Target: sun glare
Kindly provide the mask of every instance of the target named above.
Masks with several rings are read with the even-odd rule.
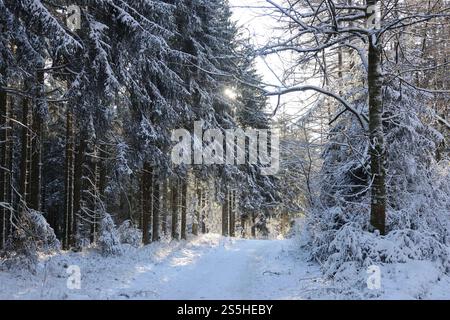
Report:
[[[231,88],[226,88],[224,91],[225,96],[232,100],[236,99],[237,95],[235,91]]]

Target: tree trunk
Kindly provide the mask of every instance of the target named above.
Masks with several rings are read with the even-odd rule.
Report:
[[[150,237],[149,233],[150,229],[151,214],[152,206],[152,169],[149,163],[145,161],[142,176],[142,195],[141,193],[142,201],[142,223],[143,241],[144,245],[149,244],[150,242]]]
[[[161,207],[161,220],[162,218],[161,225],[161,230],[163,235],[166,236],[168,231],[167,228],[168,222],[167,224],[168,216],[168,194],[169,196],[168,187],[168,180],[164,179],[163,183],[161,183],[161,202],[162,200]]]
[[[102,203],[99,185],[100,185],[100,168],[101,164],[98,155],[98,146],[94,143],[92,150],[88,153],[92,152],[93,156],[90,161],[91,171],[93,175],[90,182],[89,187],[90,193],[93,198],[90,203],[90,209],[93,215],[90,225],[90,239],[91,243],[95,243],[97,239],[98,227],[98,221],[101,217],[99,216],[104,212],[100,209],[103,207],[103,203]]]
[[[6,86],[5,74],[2,70],[1,75],[3,78],[3,82],[0,82],[0,143],[1,148],[0,157],[0,202],[11,205],[11,200],[9,197],[11,187],[10,184],[10,180],[11,172],[7,169],[10,167],[9,163],[10,157],[9,155],[12,150],[10,148],[10,130],[9,126],[11,125],[9,117],[9,107],[7,93],[1,89],[2,86]],[[0,250],[4,248],[5,246],[8,235],[8,223],[10,210],[4,207],[0,207]]]
[[[229,194],[227,189],[225,192],[225,197],[224,201],[222,205],[222,235],[224,236],[228,236],[229,222]]]
[[[181,194],[182,192],[181,199],[181,239],[186,240],[187,238],[186,230],[187,228],[187,177],[181,181]]]
[[[174,178],[172,183],[171,190],[171,200],[172,218],[171,233],[172,239],[174,239],[178,240],[179,238],[179,225],[178,221],[179,213],[179,207],[178,203],[179,199],[178,190],[179,186],[179,182],[178,178]]]
[[[74,210],[73,206],[74,186],[74,142],[73,121],[73,117],[72,110],[67,106],[66,125],[66,148],[65,171],[65,208],[63,234],[63,249],[67,250],[70,246],[72,233],[72,222]]]
[[[242,232],[241,230],[241,235],[244,239],[245,238],[247,237],[246,226],[246,217],[245,219],[242,215],[240,218],[241,228]]]
[[[370,222],[375,230],[379,230],[380,234],[384,235],[386,231],[385,223],[386,217],[386,196],[385,179],[384,156],[384,138],[382,120],[383,111],[382,94],[381,55],[381,48],[374,34],[369,42],[368,73],[369,105],[369,125],[371,168],[372,183],[371,190],[371,213]],[[377,0],[368,0],[367,5],[375,5]]]
[[[31,146],[31,165],[30,188],[30,198],[29,207],[40,212],[41,208],[41,189],[42,167],[41,159],[42,155],[42,147],[41,143],[42,139],[42,107],[44,95],[44,73],[40,70],[37,74],[38,87],[39,86],[37,99],[38,99],[33,111],[33,119],[32,128],[33,134]]]
[[[194,211],[194,215],[192,225],[192,234],[194,235],[198,235],[200,218],[201,196],[199,189],[199,182],[197,178],[195,178],[195,187],[196,201]]]
[[[82,216],[83,200],[83,190],[85,190],[84,181],[84,172],[83,168],[85,161],[85,155],[87,147],[87,142],[83,134],[81,134],[80,141],[75,155],[74,166],[73,189],[73,215],[71,221],[71,227],[72,233],[70,239],[70,245],[75,247],[79,233],[78,226],[78,215]]]
[[[95,207],[97,211],[101,206],[106,206],[104,202],[105,200],[105,191],[107,184],[107,177],[108,173],[106,159],[107,156],[106,145],[95,146],[95,154],[99,156],[96,162],[95,170],[98,180],[96,185],[97,189],[96,189],[98,197],[95,201],[101,203],[96,203]],[[97,237],[98,231],[98,217],[96,216],[91,226],[91,233],[93,238],[92,241],[95,242]]]
[[[159,177],[154,176],[152,180],[153,181],[152,188],[152,208],[153,206],[152,213],[153,220],[152,225],[152,241],[159,241],[160,239],[160,184],[157,178]]]
[[[30,184],[29,186],[30,178],[30,155],[31,157],[30,148],[30,127],[29,129],[30,122],[30,118],[29,99],[24,97],[22,101],[22,121],[21,126],[22,130],[21,139],[21,149],[20,172],[20,177],[19,190],[20,196],[19,203],[19,207],[17,208],[18,216],[17,218],[19,219],[20,213],[27,208],[30,192]]]
[[[235,207],[235,190],[231,190],[230,193],[230,205],[229,214],[230,220],[229,225],[230,223],[229,230],[229,234],[231,237],[235,237],[235,212],[236,214]]]
[[[252,212],[251,215],[251,236],[254,238],[256,238],[256,218],[255,213]]]
[[[204,235],[207,232],[206,227],[206,217],[207,199],[206,195],[207,197],[206,191],[203,187],[201,183],[200,186],[199,190],[200,194],[200,201],[201,209],[200,207],[201,221],[201,230]]]

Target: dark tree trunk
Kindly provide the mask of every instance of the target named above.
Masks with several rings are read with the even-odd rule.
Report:
[[[371,188],[371,214],[370,223],[375,230],[379,230],[380,234],[384,235],[386,232],[385,219],[386,221],[386,198],[385,179],[384,156],[384,138],[382,120],[383,109],[382,96],[382,84],[383,80],[381,72],[381,47],[373,35],[369,42],[368,73],[369,103],[369,123],[371,170],[371,174],[373,182]],[[375,5],[378,0],[368,0],[367,5]]]
[[[172,239],[174,239],[178,240],[179,238],[179,197],[178,192],[179,184],[179,180],[178,178],[174,178],[172,183],[171,190],[171,200],[172,220],[171,231]]]
[[[75,156],[74,166],[73,189],[73,217],[71,221],[71,227],[72,233],[70,239],[70,245],[75,246],[77,241],[77,237],[79,233],[78,226],[78,216],[82,216],[81,210],[84,206],[83,195],[83,190],[85,190],[84,181],[84,172],[83,168],[85,161],[85,155],[87,146],[87,142],[82,134]]]
[[[222,205],[222,235],[224,236],[228,236],[229,226],[229,194],[227,189],[225,192],[225,197],[224,201]]]
[[[252,213],[251,216],[251,236],[254,238],[256,238],[256,218],[254,213]]]
[[[241,236],[244,238],[248,237],[247,236],[246,229],[246,218],[245,218],[241,216],[240,220],[241,224],[241,231],[242,229]]]
[[[161,225],[161,230],[164,236],[167,236],[168,230],[167,231],[168,225],[168,221],[167,223],[168,217],[168,200],[169,196],[168,187],[168,180],[164,179],[163,183],[161,185],[161,202],[162,200],[161,207],[161,220],[162,218]]]
[[[26,205],[28,184],[29,178],[29,174],[28,170],[29,166],[28,162],[29,158],[29,127],[28,129],[29,121],[29,102],[27,98],[23,98],[22,105],[22,122],[21,126],[22,130],[21,139],[21,151],[20,174],[20,186],[19,190],[21,199],[20,207]]]
[[[21,137],[21,143],[20,166],[19,194],[19,204],[18,202],[16,221],[20,221],[21,213],[26,210],[27,210],[29,201],[30,191],[30,183],[31,155],[30,148],[31,150],[30,127],[30,116],[29,99],[24,97],[22,101],[22,113],[21,130],[22,128]],[[25,91],[27,91],[27,86],[25,86]]]
[[[11,124],[9,112],[10,106],[8,103],[7,93],[1,89],[2,86],[6,86],[5,73],[1,71],[1,75],[4,83],[0,82],[0,144],[1,148],[0,157],[0,202],[11,205],[10,192],[11,187],[10,184],[11,174],[9,162],[11,150],[10,140],[10,129],[9,127]],[[4,248],[8,235],[8,225],[10,210],[4,207],[0,207],[0,250]]]
[[[230,204],[229,215],[230,219],[229,234],[231,237],[235,237],[235,191],[233,190],[231,191],[230,192]]]
[[[201,194],[200,192],[198,179],[196,177],[195,183],[196,201],[194,210],[194,214],[192,226],[192,234],[194,235],[198,235],[199,229],[200,216],[201,200]]]
[[[66,122],[66,148],[65,171],[65,205],[64,224],[63,231],[64,229],[63,242],[63,249],[69,249],[71,241],[72,231],[72,222],[74,210],[73,206],[74,186],[74,142],[73,119],[73,115],[72,111],[69,106],[67,109]]]
[[[182,179],[181,184],[181,235],[181,239],[187,240],[187,233],[186,235],[187,229],[187,177],[184,178],[186,179]]]
[[[92,219],[90,222],[90,239],[91,243],[95,243],[97,239],[98,229],[98,222],[103,212],[101,209],[103,206],[99,189],[100,181],[100,170],[101,164],[98,155],[98,146],[94,143],[91,150],[89,148],[88,154],[92,154],[89,163],[90,168],[90,172],[86,172],[86,175],[91,175],[90,179],[86,179],[86,185],[85,189],[89,190],[90,195],[89,208],[92,215]]]
[[[106,160],[107,154],[107,150],[104,150],[108,147],[105,145],[101,145],[98,147],[99,151],[99,156],[100,158],[98,162],[100,167],[99,170],[99,185],[98,190],[100,197],[101,200],[104,201],[104,194],[107,184],[108,174],[108,170]]]
[[[44,95],[44,73],[41,71],[37,72],[38,90],[37,102],[33,111],[33,117],[32,130],[33,134],[31,146],[31,165],[30,188],[30,196],[29,207],[40,212],[41,208],[41,191],[42,165],[41,160],[42,154],[41,150],[42,146],[41,144],[42,138],[42,107]]]
[[[150,237],[149,233],[150,229],[151,214],[152,206],[152,169],[149,163],[145,161],[142,176],[142,191],[141,195],[142,199],[142,222],[143,242],[145,245],[150,243]]]
[[[206,211],[207,203],[206,192],[203,187],[201,183],[199,189],[200,194],[200,198],[201,212],[200,211],[201,217],[201,230],[204,235],[207,232],[206,227]]]
[[[107,176],[108,174],[106,161],[107,153],[105,149],[108,146],[104,145],[104,146],[100,145],[95,147],[95,155],[99,157],[95,162],[95,178],[96,184],[95,189],[97,197],[95,207],[96,213],[101,207],[106,206],[105,202],[105,195],[104,195],[107,183]],[[98,218],[95,214],[94,220],[91,225],[91,241],[94,242],[97,240],[98,228]]]
[[[152,199],[153,197],[152,204],[153,208],[152,213],[153,220],[152,225],[152,241],[159,241],[160,239],[160,184],[156,176],[154,176],[152,180],[153,182],[152,189]]]

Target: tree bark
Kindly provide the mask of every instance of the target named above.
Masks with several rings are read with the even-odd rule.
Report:
[[[10,177],[11,173],[9,170],[9,160],[10,158],[9,153],[11,152],[9,135],[10,129],[9,110],[8,97],[6,91],[2,90],[1,87],[6,85],[5,77],[6,77],[4,70],[2,70],[1,75],[3,78],[3,82],[0,82],[0,144],[1,148],[0,157],[0,202],[11,205],[9,197],[10,190]],[[5,247],[6,242],[8,235],[8,230],[9,210],[4,207],[0,207],[0,250]]]
[[[201,196],[199,189],[199,182],[197,178],[195,178],[195,187],[196,201],[194,211],[194,215],[192,225],[192,234],[194,235],[198,235],[200,218]]]
[[[229,234],[231,237],[235,237],[235,194],[235,190],[231,190],[230,193],[230,204],[229,215],[230,219],[229,226]]]
[[[228,236],[229,222],[229,194],[227,189],[225,192],[225,197],[224,201],[222,205],[222,235],[224,236]]]
[[[252,211],[251,216],[251,236],[254,238],[256,238],[256,217],[254,213]]]
[[[187,233],[186,235],[187,227],[187,181],[187,177],[181,181],[181,233],[181,239],[186,240],[187,238]]]
[[[375,230],[379,230],[380,234],[383,235],[386,233],[385,219],[386,221],[386,190],[385,186],[384,149],[384,138],[382,120],[383,111],[382,94],[382,84],[383,80],[381,72],[381,47],[374,34],[369,40],[368,75],[369,105],[369,126],[371,169],[372,182],[371,191],[371,206],[370,223]],[[377,0],[368,0],[367,5],[376,5]]]
[[[206,192],[203,187],[201,183],[199,188],[200,194],[200,201],[201,209],[200,213],[201,221],[201,230],[204,235],[207,232],[206,227],[206,211],[207,203]]]
[[[41,71],[37,71],[37,82],[38,87],[37,101],[33,111],[33,119],[32,128],[33,134],[31,146],[31,164],[30,187],[30,198],[29,207],[40,212],[41,208],[41,190],[42,168],[41,158],[42,156],[42,147],[41,143],[42,139],[42,107],[44,95],[44,73]]]
[[[19,185],[20,201],[18,209],[19,217],[21,212],[27,208],[27,203],[29,199],[29,190],[30,168],[30,127],[29,129],[30,120],[29,99],[24,97],[22,101],[22,121],[21,126],[22,130],[21,139],[21,150],[20,173],[20,183]]]
[[[63,234],[63,249],[67,250],[70,246],[71,242],[72,230],[72,222],[74,210],[73,205],[74,174],[74,142],[73,119],[73,114],[71,109],[67,106],[66,123],[66,148],[65,171],[65,208]]]
[[[151,239],[149,234],[150,228],[151,215],[152,205],[152,169],[149,163],[145,161],[142,176],[142,195],[141,193],[142,201],[142,223],[143,241],[144,245],[149,244]]]
[[[172,218],[171,233],[172,239],[174,239],[178,240],[179,238],[179,225],[178,221],[179,215],[179,207],[178,203],[179,199],[178,190],[179,186],[179,182],[178,178],[174,178],[172,183],[171,190],[171,200]]]
[[[152,213],[153,220],[152,225],[152,241],[159,241],[160,239],[160,184],[156,176],[153,176],[152,193],[152,208],[153,206]]]
[[[101,202],[102,197],[100,191],[100,165],[101,167],[100,160],[98,156],[98,146],[94,143],[92,150],[88,150],[90,154],[92,152],[93,156],[89,161],[93,175],[91,179],[91,183],[89,185],[90,193],[93,198],[90,202],[90,209],[93,214],[92,220],[90,224],[90,239],[91,243],[95,243],[97,239],[98,227],[98,220],[100,219],[101,209],[103,205]]]
[[[79,231],[78,228],[78,220],[77,216],[82,215],[83,201],[83,190],[85,190],[84,181],[84,172],[83,168],[85,161],[85,155],[87,147],[87,142],[82,133],[81,135],[78,147],[76,151],[74,163],[73,191],[73,215],[71,221],[71,228],[70,245],[75,247]]]
[[[168,216],[168,194],[169,196],[168,187],[168,180],[164,179],[163,183],[161,183],[161,202],[162,200],[161,207],[161,229],[163,236],[167,236],[168,229],[167,231],[168,222],[167,224]]]

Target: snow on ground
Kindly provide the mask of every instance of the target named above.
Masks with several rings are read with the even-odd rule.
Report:
[[[211,233],[187,241],[175,242],[164,241],[139,248],[126,247],[122,256],[112,257],[103,257],[94,248],[80,253],[65,252],[51,256],[42,256],[37,273],[33,275],[25,271],[0,271],[0,299],[236,299],[273,299],[346,298],[331,282],[323,278],[318,265],[307,261],[306,254],[299,249],[297,243],[292,239],[278,240],[254,240],[225,238]],[[448,277],[438,276],[439,272],[432,269],[433,264],[425,262],[415,262],[410,264],[383,267],[382,271],[388,275],[382,284],[383,288],[375,297],[393,299],[450,298],[450,281]],[[67,270],[70,265],[79,265],[81,273],[81,289],[67,289],[68,275]]]

